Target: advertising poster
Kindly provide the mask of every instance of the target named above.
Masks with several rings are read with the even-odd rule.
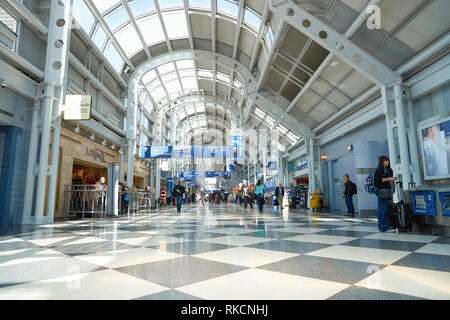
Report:
[[[425,179],[431,180],[432,179],[450,178],[450,118],[446,118],[441,122],[421,128],[422,148],[423,163],[424,169]]]

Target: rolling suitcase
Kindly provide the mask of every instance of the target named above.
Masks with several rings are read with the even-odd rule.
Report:
[[[398,230],[399,232],[412,231],[412,213],[411,208],[409,204],[405,203],[402,189],[401,182],[396,182],[396,192],[398,192],[398,198],[399,202],[388,205],[388,213],[387,211],[389,225],[394,229]]]

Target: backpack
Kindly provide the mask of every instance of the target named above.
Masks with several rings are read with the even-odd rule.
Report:
[[[376,192],[376,188],[374,184],[374,173],[371,173],[366,179],[365,186],[364,184],[365,191],[369,193],[370,194],[375,194]]]
[[[352,182],[352,194],[356,195],[357,193],[357,188],[356,184]]]

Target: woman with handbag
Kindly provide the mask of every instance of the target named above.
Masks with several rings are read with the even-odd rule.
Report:
[[[390,161],[388,157],[384,156],[380,156],[378,159],[378,167],[375,173],[374,178],[374,184],[376,188],[376,194],[378,198],[378,227],[381,232],[386,232],[389,228],[387,216],[388,205],[390,200],[392,200],[392,195],[393,191],[391,188],[391,183],[396,181],[397,177],[393,177],[393,172],[390,166]]]

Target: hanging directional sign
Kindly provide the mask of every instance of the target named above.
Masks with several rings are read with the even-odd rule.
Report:
[[[64,113],[63,120],[91,120],[92,102],[92,96],[88,95],[66,95],[65,99],[65,103],[63,107]]]
[[[141,151],[141,157],[144,158],[230,158],[236,160],[245,159],[239,155],[243,153],[239,146],[144,146]]]

